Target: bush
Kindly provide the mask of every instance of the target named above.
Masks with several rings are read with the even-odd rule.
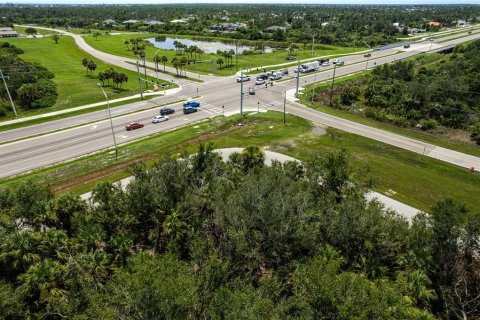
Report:
[[[29,109],[33,109],[44,108],[49,107],[55,104],[58,95],[56,90],[56,86],[54,82],[48,79],[42,79],[35,83],[27,84],[22,85],[18,91],[18,98],[20,103],[24,108]]]
[[[480,145],[480,121],[473,126],[471,135],[470,136],[471,140],[475,142],[476,144]]]
[[[434,129],[436,128],[438,124],[436,120],[434,119],[425,119],[427,120],[422,120],[420,123],[420,129],[425,131],[428,130]]]

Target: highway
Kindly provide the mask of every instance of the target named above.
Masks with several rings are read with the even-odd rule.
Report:
[[[149,101],[136,102],[112,109],[113,121],[117,143],[123,143],[219,115],[239,110],[240,100],[240,84],[236,82],[234,77],[220,77],[202,76],[205,82],[201,83],[183,80],[179,83],[182,89],[178,94],[155,98]],[[0,178],[3,178],[112,147],[113,143],[109,124],[104,110],[0,133],[0,142],[4,142],[0,147]],[[310,109],[289,101],[286,106],[288,112],[313,121],[354,133],[402,148],[467,168],[473,167],[480,168],[480,158],[441,148],[419,141],[329,115]],[[387,63],[417,55],[430,49],[437,50],[465,41],[472,40],[480,37],[480,33],[475,33],[464,38],[451,40],[440,44],[427,42],[412,44],[410,49],[396,48],[372,52],[372,57],[368,60],[361,54],[342,57],[346,65],[336,69],[336,77],[350,74]],[[244,108],[254,109],[258,107],[262,109],[283,110],[283,96],[285,92],[296,88],[295,74],[291,66],[287,81],[280,81],[271,86],[257,86],[255,95],[248,95],[248,87],[254,85],[254,80],[243,84],[245,92],[243,102]],[[151,118],[159,113],[157,105],[172,103],[176,111],[169,121],[157,124],[151,124]],[[326,67],[315,73],[300,78],[300,86],[311,83],[331,79],[334,67]],[[96,50],[90,51],[89,47],[80,36],[74,35],[75,39],[80,41],[82,49],[112,64],[121,64],[126,58],[106,54]],[[197,95],[197,89],[202,105],[197,113],[185,115],[181,112],[182,102],[177,102]],[[124,126],[132,121],[139,121],[145,124],[144,128],[127,132]],[[129,64],[120,66],[127,68],[136,68]],[[172,79],[162,75],[167,81]],[[146,108],[152,108],[147,110],[135,111]],[[17,139],[23,140],[5,143]],[[448,37],[441,38],[444,42]],[[24,137],[39,135],[31,138]],[[456,38],[458,34],[450,37]]]

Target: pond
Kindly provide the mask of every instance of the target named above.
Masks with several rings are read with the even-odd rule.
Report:
[[[215,53],[219,50],[224,51],[237,50],[239,55],[246,51],[251,51],[255,48],[248,46],[242,45],[238,45],[236,49],[235,43],[231,43],[215,42],[194,40],[178,38],[173,38],[167,37],[165,41],[161,41],[159,42],[155,41],[155,38],[147,38],[146,40],[153,44],[155,47],[163,49],[171,50],[175,50],[174,42],[176,41],[180,42],[185,45],[190,46],[195,45],[206,53]],[[272,49],[268,47],[264,47],[264,53],[271,53]]]

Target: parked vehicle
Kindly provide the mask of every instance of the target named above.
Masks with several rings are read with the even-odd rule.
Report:
[[[158,115],[152,118],[152,123],[158,123],[163,122],[169,120],[169,117],[165,115]]]
[[[250,81],[250,76],[245,76],[244,74],[243,78],[240,76],[241,77],[237,77],[237,82],[241,82]]]
[[[200,107],[200,102],[196,101],[187,101],[187,102],[183,104],[183,106],[184,108],[189,107],[195,108]]]
[[[363,57],[367,58],[371,57],[371,53],[368,53],[363,55],[365,56]]]
[[[288,60],[294,60],[297,58],[294,56],[289,56],[285,59]]]
[[[260,85],[265,84],[265,80],[260,78],[257,78],[255,83],[256,85]]]
[[[251,95],[255,95],[255,88],[253,87],[249,87],[249,94]]]
[[[144,126],[143,124],[136,122],[132,122],[134,123],[131,123],[126,126],[126,130],[129,131],[141,128],[145,127]]]
[[[160,115],[162,116],[171,114],[175,113],[175,110],[172,108],[164,108],[160,109]]]
[[[330,65],[329,61],[324,62],[322,63],[322,67],[326,67],[330,66]]]
[[[303,73],[311,72],[319,69],[320,65],[321,64],[317,61],[313,61],[315,62],[306,63],[301,65],[300,68],[300,72]]]
[[[408,44],[403,46],[405,47],[403,48],[410,48],[410,45]]]
[[[183,107],[183,112],[184,114],[188,114],[197,112],[197,109],[192,107],[185,107],[184,109]]]

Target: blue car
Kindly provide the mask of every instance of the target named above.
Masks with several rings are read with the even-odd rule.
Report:
[[[184,109],[185,108],[189,107],[194,108],[200,107],[200,102],[196,101],[189,101],[183,104]]]

